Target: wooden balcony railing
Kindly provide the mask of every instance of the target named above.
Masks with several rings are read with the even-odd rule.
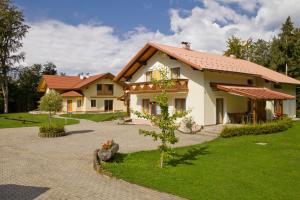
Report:
[[[98,90],[97,93],[97,95],[113,95],[113,91],[111,91],[105,90],[107,91]]]
[[[159,85],[151,83],[152,82],[140,82],[138,83],[132,83],[128,85],[127,90],[129,90],[130,93],[156,93],[161,92],[161,87],[160,89]],[[167,92],[188,92],[188,79],[176,79],[174,80],[174,84],[171,88],[167,89]]]

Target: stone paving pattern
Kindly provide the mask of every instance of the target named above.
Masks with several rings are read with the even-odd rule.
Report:
[[[101,143],[109,139],[113,139],[120,144],[120,152],[126,153],[135,151],[155,149],[158,143],[153,142],[151,138],[145,137],[138,134],[138,129],[146,126],[140,125],[118,125],[114,122],[104,122],[98,123],[85,120],[81,120],[80,124],[65,126],[70,135],[58,138],[38,138],[38,127],[0,129],[0,200],[37,199],[78,199],[123,200],[127,199],[134,200],[151,200],[158,199],[171,200],[181,199],[181,198],[168,194],[156,191],[123,181],[115,178],[111,178],[97,173],[92,169],[92,156],[95,149],[100,147]],[[177,133],[181,141],[175,146],[182,146],[195,144],[214,139],[214,136],[190,135]],[[145,127],[152,129],[149,125]]]

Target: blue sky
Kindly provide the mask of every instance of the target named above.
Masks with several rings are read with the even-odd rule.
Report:
[[[296,26],[300,26],[300,7],[299,0],[151,0],[85,0],[12,0],[14,4],[24,11],[26,22],[31,28],[25,38],[23,50],[26,57],[24,64],[29,65],[36,63],[54,62],[58,67],[59,71],[73,74],[84,72],[96,73],[109,72],[116,74],[130,59],[133,55],[149,41],[172,45],[179,46],[181,41],[191,42],[192,49],[220,54],[226,49],[226,41],[230,36],[234,35],[244,39],[261,39],[269,40],[278,33],[283,22],[290,15]]]
[[[80,0],[62,0],[58,1],[52,0],[14,0],[15,4],[22,8],[25,13],[26,19],[32,22],[49,19],[55,19],[69,24],[76,25],[82,23],[101,22],[102,24],[114,27],[115,31],[120,34],[129,31],[135,27],[140,26],[144,26],[153,31],[159,30],[164,33],[169,33],[169,12],[170,8],[177,9],[189,10],[196,6],[202,6],[203,2],[192,0],[118,0],[112,1],[86,0],[88,1]]]

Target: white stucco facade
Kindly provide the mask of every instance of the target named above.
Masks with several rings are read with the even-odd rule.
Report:
[[[231,94],[226,92],[214,90],[210,83],[223,83],[243,85],[248,85],[250,79],[253,86],[270,88],[270,89],[286,93],[295,96],[296,94],[296,87],[293,85],[281,84],[281,89],[275,89],[272,83],[260,78],[248,75],[244,75],[235,73],[224,73],[209,71],[202,71],[193,69],[192,67],[170,57],[164,53],[158,51],[149,59],[146,64],[142,66],[134,73],[129,81],[131,83],[137,83],[146,82],[146,72],[156,70],[164,66],[169,70],[172,68],[180,68],[180,79],[188,79],[188,92],[175,92],[169,93],[169,111],[174,113],[175,98],[186,98],[186,109],[190,111],[189,115],[193,117],[196,123],[200,125],[211,125],[216,124],[216,120],[217,116],[216,112],[216,102],[217,98],[223,99],[223,123],[230,123],[228,113],[245,113],[248,109],[248,98]],[[130,94],[130,109],[142,112],[142,99],[148,99],[153,100],[157,93],[141,93],[137,94]],[[296,113],[296,100],[283,100],[283,113],[291,117],[295,117]],[[266,101],[266,119],[272,119],[274,115],[274,101]],[[132,118],[136,119],[136,116],[132,115]]]

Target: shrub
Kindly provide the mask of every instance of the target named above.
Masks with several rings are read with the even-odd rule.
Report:
[[[58,137],[65,136],[66,134],[64,127],[64,125],[52,124],[50,127],[47,123],[47,125],[42,125],[39,129],[39,136],[42,137]]]
[[[296,112],[296,116],[299,117],[300,117],[300,110],[297,110]]]
[[[222,131],[220,135],[225,138],[228,137],[238,136],[245,135],[252,135],[269,134],[279,132],[286,130],[291,127],[293,122],[290,118],[283,118],[275,121],[258,124],[250,124],[244,125],[237,127],[230,127],[226,126]]]
[[[183,122],[185,126],[185,128],[189,130],[189,134],[191,134],[195,133],[193,129],[196,123],[195,123],[194,119],[190,116],[186,117],[183,119]]]

